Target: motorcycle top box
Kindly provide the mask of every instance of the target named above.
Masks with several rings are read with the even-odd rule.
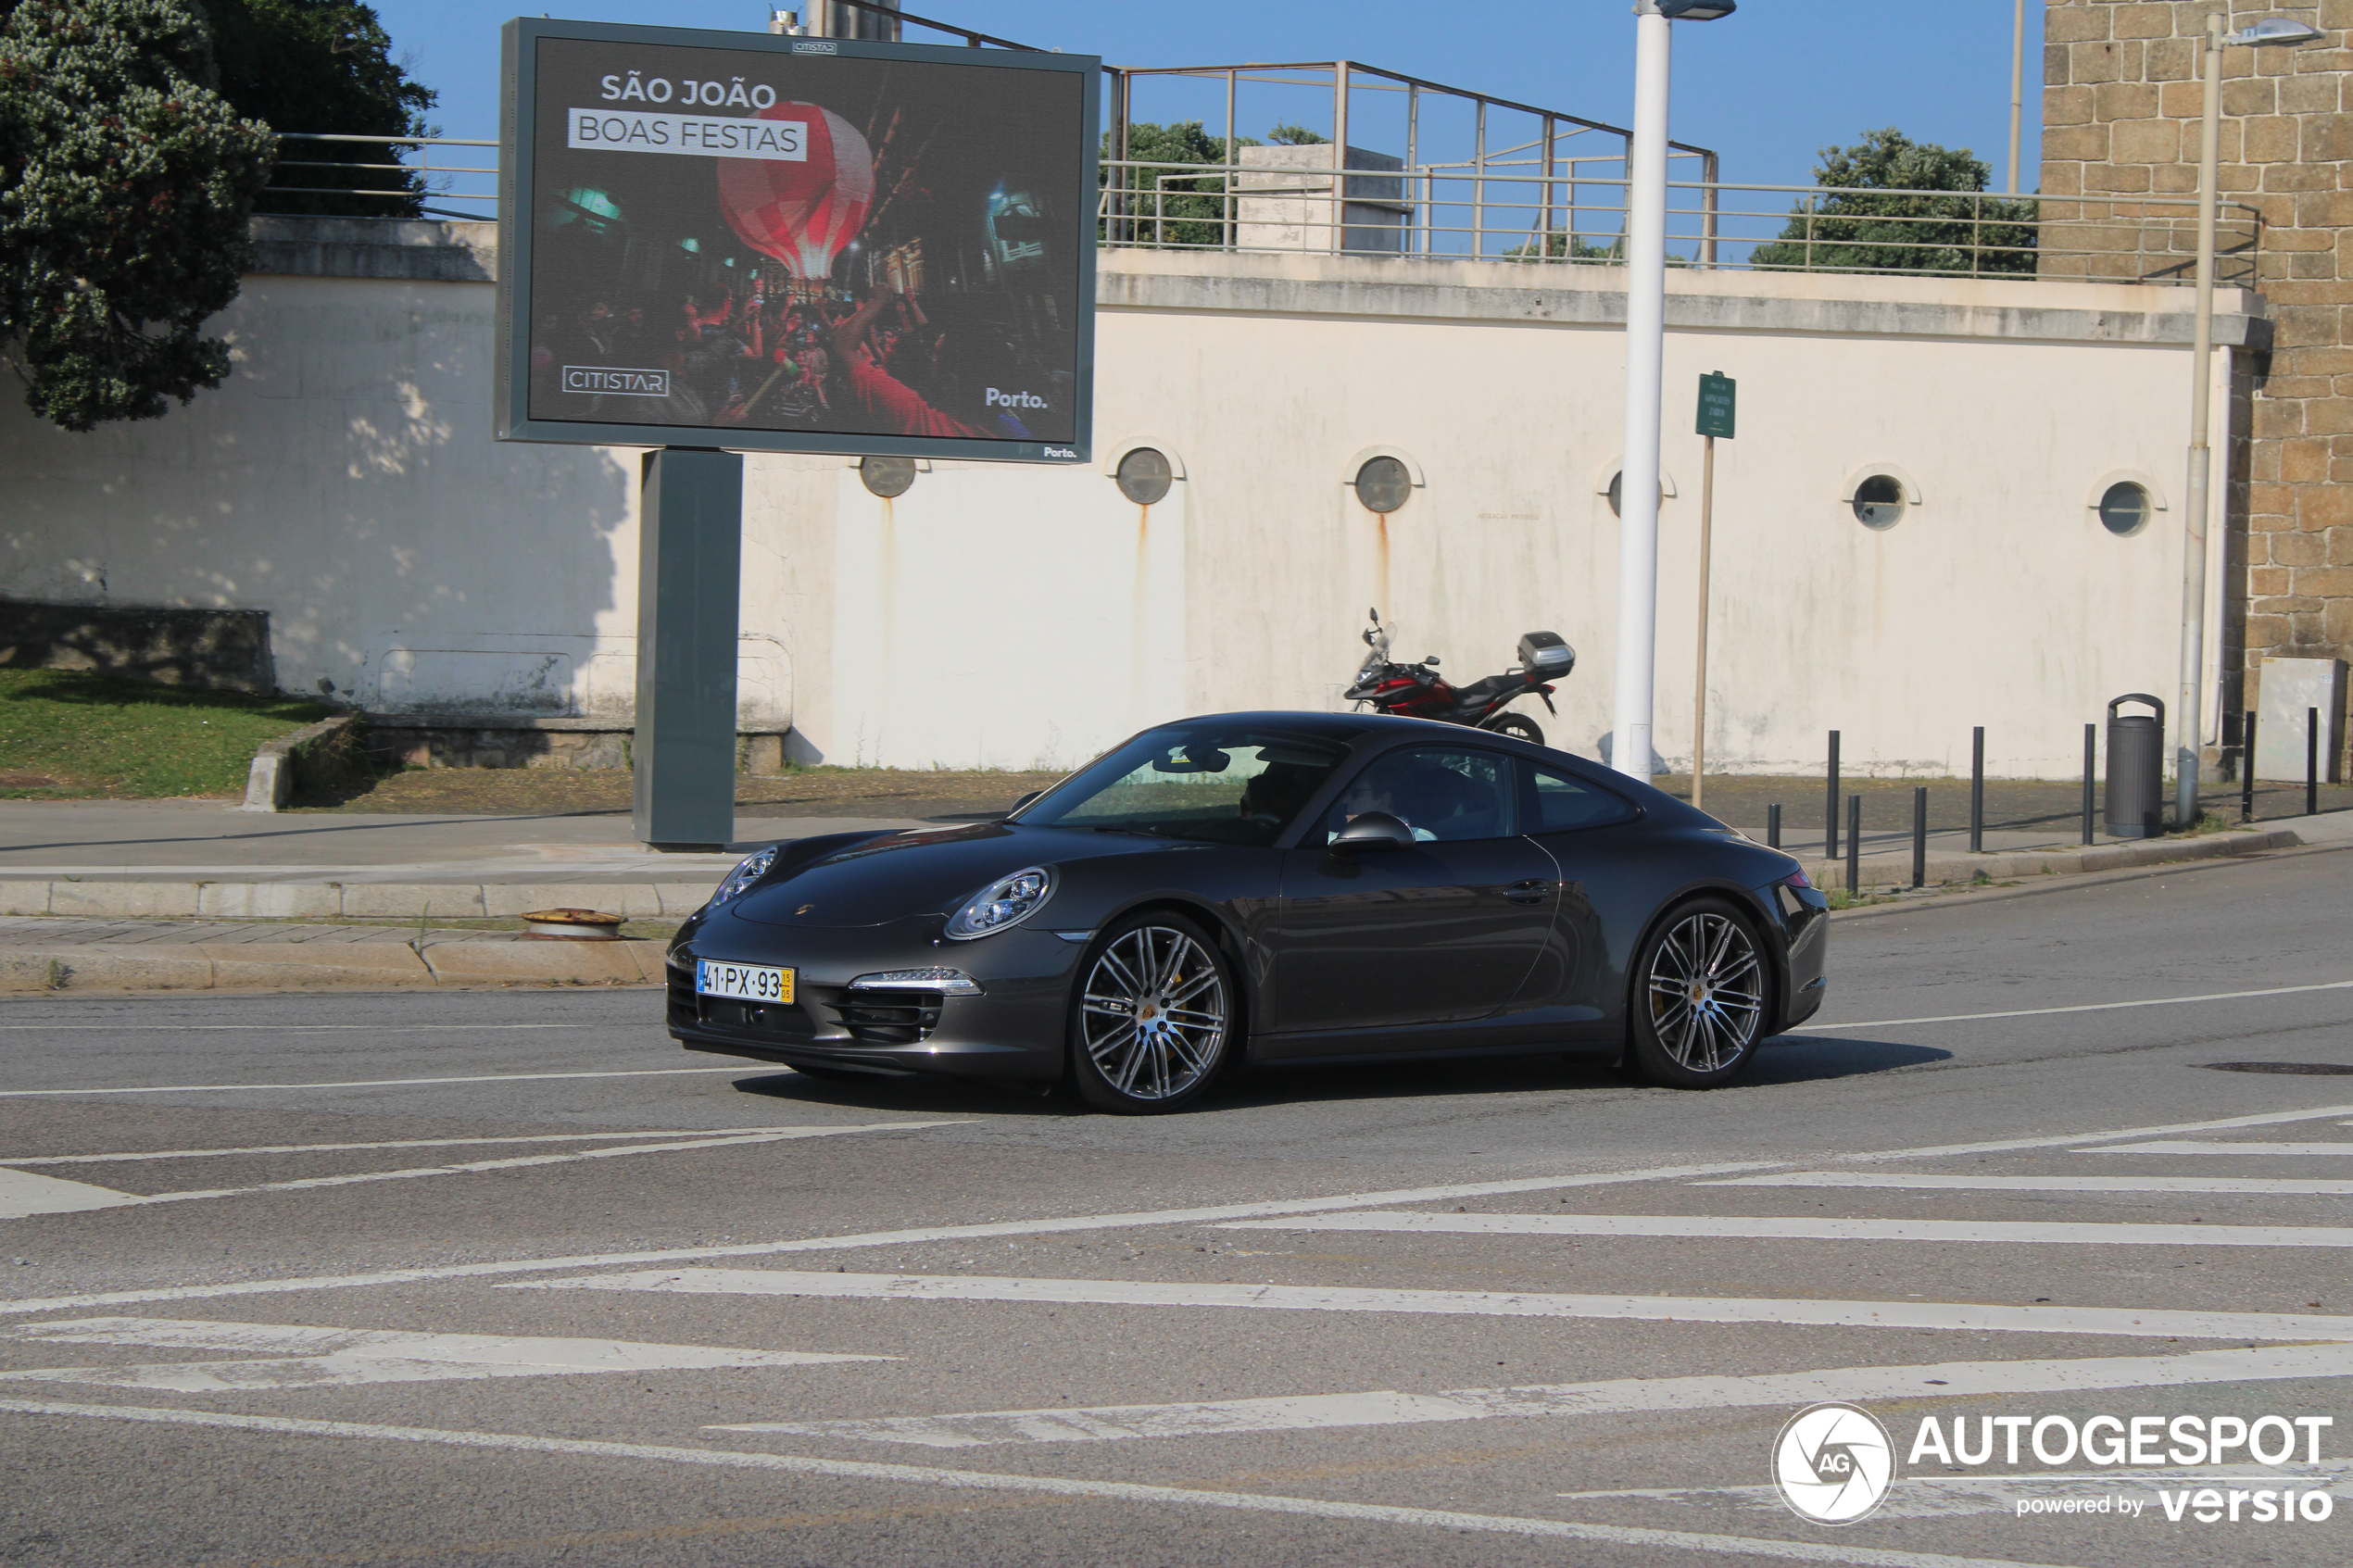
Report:
[[[1519,638],[1516,649],[1518,661],[1529,675],[1539,680],[1559,679],[1570,673],[1576,661],[1576,651],[1556,633],[1540,631],[1525,633]]]

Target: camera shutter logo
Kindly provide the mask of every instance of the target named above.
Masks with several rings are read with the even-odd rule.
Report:
[[[1825,1402],[1803,1410],[1783,1426],[1772,1449],[1775,1480],[1782,1499],[1798,1515],[1818,1524],[1842,1525],[1866,1519],[1882,1504],[1894,1477],[1894,1444],[1879,1420],[1856,1406]]]

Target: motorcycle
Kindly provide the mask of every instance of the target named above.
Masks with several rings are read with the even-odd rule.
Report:
[[[1401,664],[1391,660],[1390,633],[1380,622],[1377,607],[1368,611],[1372,625],[1361,634],[1371,651],[1345,694],[1345,699],[1387,714],[1427,719],[1484,729],[1543,745],[1542,730],[1525,714],[1504,711],[1508,705],[1523,696],[1535,695],[1556,718],[1550,682],[1567,677],[1575,666],[1576,651],[1554,632],[1537,632],[1522,634],[1517,645],[1518,664],[1505,672],[1455,688],[1438,675],[1439,657],[1432,654],[1418,664]]]

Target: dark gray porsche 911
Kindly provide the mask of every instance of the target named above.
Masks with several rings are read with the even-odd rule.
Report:
[[[668,1025],[689,1048],[784,1062],[818,1076],[922,1072],[1043,1082],[1070,1078],[1090,1105],[1146,1112],[1183,1107],[1230,1063],[1342,1063],[1552,1052],[1620,1056],[1654,1084],[1699,1088],[1730,1083],[1769,1035],[1812,1015],[1823,997],[1827,903],[1795,862],[1641,782],[1502,734],[1376,715],[1266,712],[1199,717],[1143,732],[997,822],[919,831],[836,834],[762,849],[744,860],[681,930],[669,953]]]

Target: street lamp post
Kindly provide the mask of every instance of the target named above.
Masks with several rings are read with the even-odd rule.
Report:
[[[1734,11],[1737,0],[1636,0],[1637,31],[1636,100],[1629,154],[1626,234],[1628,278],[1625,424],[1619,495],[1620,553],[1611,765],[1617,771],[1647,780],[1653,748],[1658,517],[1664,335],[1667,132],[1672,21],[1715,19]]]
[[[2254,22],[2240,33],[2226,35],[2220,13],[2208,16],[2203,56],[2203,88],[2191,427],[2187,466],[2180,679],[2176,721],[2176,826],[2187,830],[2198,822],[2208,509],[2210,490],[2210,379],[2221,119],[2221,51],[2226,45],[2290,46],[2325,40],[2325,31],[2289,18],[2271,18]]]

